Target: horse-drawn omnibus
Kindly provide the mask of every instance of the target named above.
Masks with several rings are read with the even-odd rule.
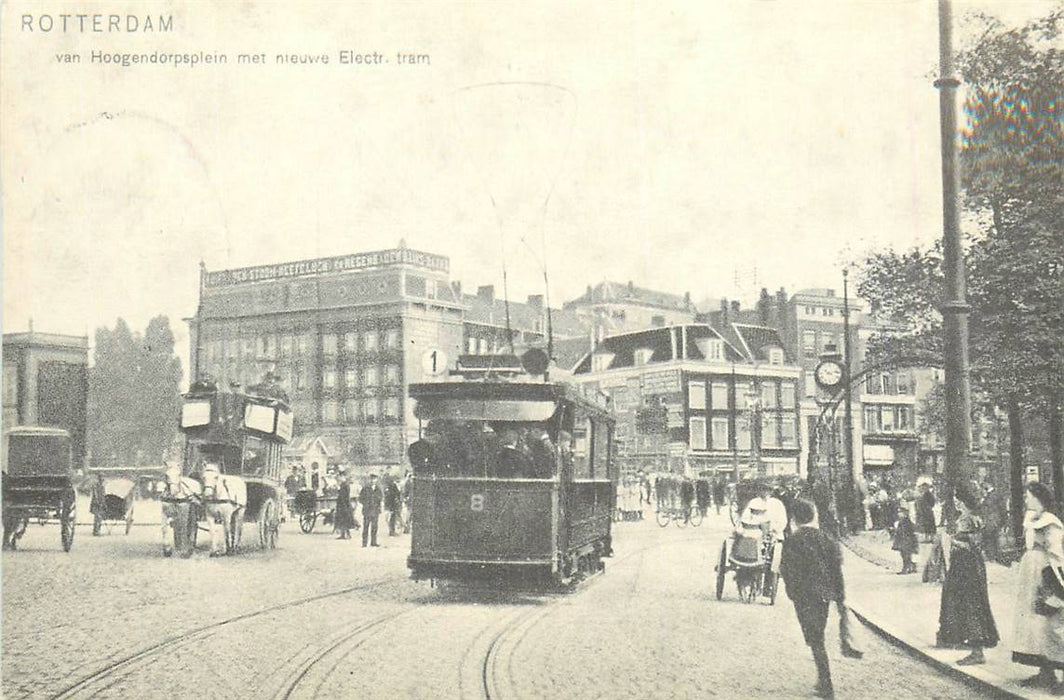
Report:
[[[613,421],[604,397],[587,395],[569,383],[529,381],[527,376],[500,381],[459,379],[410,385],[409,390],[419,422],[420,438],[408,448],[413,471],[411,508],[412,540],[408,564],[413,578],[565,586],[604,567],[601,559],[612,554],[611,527],[616,471],[612,453]]]
[[[250,387],[243,391],[221,391],[211,382],[196,382],[183,397],[179,428],[186,437],[181,473],[169,475],[164,496],[164,520],[174,527],[174,545],[186,555],[195,543],[195,527],[189,524],[204,516],[212,532],[212,554],[221,553],[221,547],[215,544],[216,526],[220,526],[224,537],[224,553],[231,553],[240,545],[244,523],[255,523],[260,547],[267,549],[276,546],[283,500],[286,496],[282,482],[282,448],[292,437],[293,418],[284,392],[271,383]],[[164,554],[171,543],[164,541]]]

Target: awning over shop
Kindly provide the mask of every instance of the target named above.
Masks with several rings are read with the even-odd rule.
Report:
[[[887,445],[865,444],[863,447],[863,463],[865,467],[889,467],[893,465],[895,461],[894,447]]]

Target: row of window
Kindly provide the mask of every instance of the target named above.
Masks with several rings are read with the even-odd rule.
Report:
[[[317,336],[310,332],[291,334],[269,334],[212,340],[207,342],[205,348],[208,361],[213,362],[236,358],[271,360],[295,357],[308,357],[315,353]],[[341,333],[324,333],[320,335],[321,353],[327,357],[337,355],[341,348],[347,353],[363,352],[367,353],[400,349],[400,332],[398,328],[384,330],[352,331]]]
[[[886,373],[869,375],[865,381],[865,390],[867,394],[882,395],[908,395],[914,392],[912,377],[907,373],[902,372],[896,374]]]
[[[835,316],[836,309],[833,307],[818,307],[809,305],[805,305],[804,310],[806,316],[815,316],[819,313],[820,316],[831,317]],[[841,316],[841,310],[839,312]]]
[[[793,409],[796,405],[795,385],[791,382],[782,382],[763,380],[759,383],[759,387],[756,391],[750,382],[735,382],[735,407],[739,410],[752,408],[756,400],[762,409]],[[729,382],[721,381],[690,380],[688,384],[688,408],[696,410],[729,410]]]
[[[394,422],[400,420],[401,403],[398,397],[381,399],[374,398],[350,399],[342,401],[328,400],[320,403],[321,412],[320,423],[341,423],[345,424]],[[317,404],[311,401],[297,401],[292,404],[295,420],[303,424],[319,422]]]
[[[843,335],[839,333],[815,330],[804,330],[802,333],[802,348],[803,356],[809,358],[814,358],[819,356],[823,352],[827,351],[830,345],[837,352],[841,352],[843,347]]]
[[[689,419],[689,444],[692,450],[732,450],[730,417],[722,416],[714,416],[709,419],[707,432],[707,418],[700,416],[694,416]],[[760,431],[761,448],[792,448],[797,446],[797,419],[793,416],[774,413],[763,413],[761,417]],[[744,417],[739,417],[736,422],[736,429],[734,450],[751,450],[751,421]]]
[[[349,368],[341,370],[333,367],[326,367],[321,370],[321,387],[326,390],[344,389],[350,391],[360,388],[399,386],[401,382],[400,366],[395,364],[367,365],[358,368]],[[227,365],[211,364],[209,371],[211,376],[222,383],[237,382],[246,385],[256,384],[263,379],[261,369],[248,365],[238,366],[236,359],[231,359]],[[293,367],[281,366],[277,368],[281,383],[289,391],[302,391],[312,388],[310,368],[301,365]]]
[[[898,432],[910,432],[914,430],[913,415],[913,407],[905,405],[900,406],[884,405],[865,405],[863,411],[863,424],[865,433]]]

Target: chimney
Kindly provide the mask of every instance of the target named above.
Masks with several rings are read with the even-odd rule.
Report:
[[[540,293],[535,295],[529,295],[527,298],[527,305],[536,309],[542,310],[543,306],[543,301],[544,297]]]
[[[770,320],[772,326],[778,329],[783,330],[787,316],[786,312],[788,301],[788,297],[784,287],[780,287],[776,294],[776,304],[773,316]]]
[[[722,298],[720,302],[720,328],[726,328],[730,325],[729,312],[729,304],[727,299]]]
[[[627,285],[628,294],[631,295],[635,294],[634,293],[634,282],[630,280]]]
[[[484,286],[479,286],[477,290],[477,297],[480,299],[490,303],[494,300],[494,289],[493,285],[486,285]]]
[[[731,310],[737,320],[740,309],[740,301],[734,299],[731,303]]]
[[[688,290],[684,295],[684,306],[685,310],[690,310],[691,306],[691,295]]]
[[[762,287],[760,295],[757,304],[757,308],[759,323],[763,326],[770,326],[773,315],[772,302],[772,298],[766,288]]]

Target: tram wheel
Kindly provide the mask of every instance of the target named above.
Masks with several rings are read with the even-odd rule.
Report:
[[[727,539],[721,545],[717,568],[716,591],[716,599],[721,601],[724,588],[728,562],[727,555]]]

